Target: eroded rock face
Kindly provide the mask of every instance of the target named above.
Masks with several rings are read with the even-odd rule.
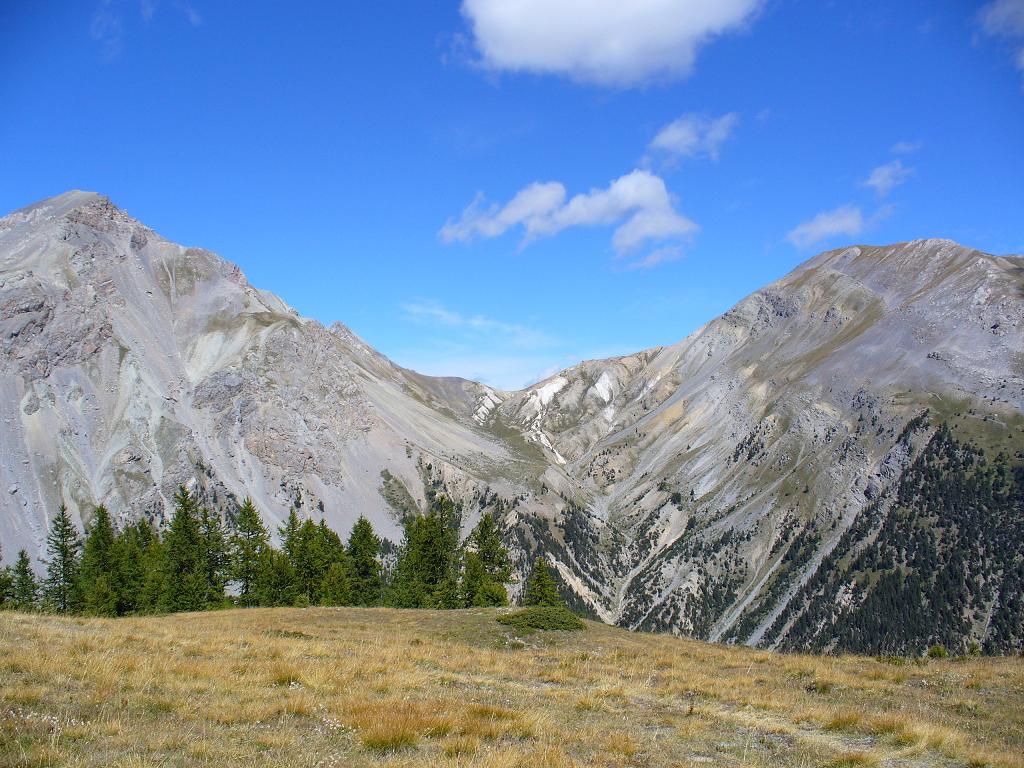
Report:
[[[162,515],[178,484],[195,484],[228,515],[243,496],[251,494],[273,526],[295,505],[343,530],[362,512],[385,534],[398,540],[398,517],[379,490],[384,469],[422,506],[426,477],[446,472],[471,494],[491,483],[514,496],[507,446],[458,416],[471,398],[489,396],[490,388],[463,381],[457,397],[388,362],[341,325],[328,329],[299,316],[273,295],[251,288],[237,267],[206,251],[170,244],[97,194],[69,193],[0,219],[0,341],[4,354],[0,382],[4,423],[2,475],[20,489],[3,502],[0,539],[9,552],[21,547],[41,551],[48,514],[62,502],[86,519],[95,503],[106,503],[118,516]]]
[[[0,541],[8,554],[21,547],[41,552],[48,516],[62,501],[83,518],[101,501],[122,517],[162,516],[177,484],[190,484],[227,516],[249,494],[274,528],[292,506],[343,531],[362,513],[383,533],[397,542],[401,517],[423,507],[428,492],[444,490],[461,503],[467,530],[484,510],[498,515],[521,563],[538,549],[547,553],[583,608],[625,625],[757,643],[866,504],[885,498],[928,432],[904,427],[926,409],[992,445],[1021,446],[1024,402],[1024,260],[987,255],[946,241],[926,240],[880,248],[854,247],[821,254],[676,344],[614,359],[584,362],[520,392],[501,392],[469,380],[425,377],[394,365],[339,323],[327,328],[299,316],[276,297],[249,286],[239,269],[209,252],[171,244],[96,194],[73,192],[0,218],[0,487],[17,489],[0,498]]]

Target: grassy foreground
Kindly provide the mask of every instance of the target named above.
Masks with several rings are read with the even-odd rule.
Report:
[[[826,658],[777,654],[629,632],[589,623],[586,631],[520,635],[495,621],[494,609],[445,612],[318,608],[264,609],[107,620],[0,613],[0,765],[5,766],[215,766],[734,766],[1024,766],[1024,661],[1016,659],[945,660],[902,664],[855,657]]]

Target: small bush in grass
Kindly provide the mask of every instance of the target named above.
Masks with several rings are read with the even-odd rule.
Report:
[[[928,659],[944,659],[948,657],[948,653],[945,647],[939,644],[936,644],[929,648],[927,652]]]
[[[499,622],[522,632],[538,630],[544,631],[549,630],[578,631],[585,629],[585,625],[581,619],[564,607],[558,606],[532,606],[497,618]]]

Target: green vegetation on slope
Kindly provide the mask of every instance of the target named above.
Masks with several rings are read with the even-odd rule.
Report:
[[[900,478],[892,498],[881,498],[865,509],[775,624],[769,635],[778,635],[798,609],[803,609],[782,637],[783,648],[890,654],[920,654],[935,644],[959,652],[1014,653],[1024,649],[1024,467],[1003,453],[989,458],[980,447],[958,440],[944,423]],[[970,645],[972,636],[980,638],[980,647]]]
[[[294,508],[280,530],[281,550],[272,547],[269,534],[250,498],[242,502],[230,534],[220,517],[201,506],[196,496],[183,487],[176,495],[173,517],[163,534],[143,520],[117,531],[105,507],[96,507],[83,542],[63,506],[53,520],[48,540],[47,578],[42,586],[37,583],[26,553],[20,552],[16,566],[0,569],[0,607],[95,616],[117,616],[259,606],[357,605],[447,609],[508,605],[507,585],[513,580],[511,560],[494,517],[485,513],[464,544],[459,541],[459,517],[453,503],[444,495],[433,495],[427,514],[407,517],[404,537],[390,570],[383,569],[382,544],[366,517],[359,517],[346,543],[324,523],[300,518]]]

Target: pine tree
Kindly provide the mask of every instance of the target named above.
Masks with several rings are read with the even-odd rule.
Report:
[[[317,527],[311,520],[307,519],[300,524],[296,532],[290,536],[287,549],[285,550],[296,576],[296,598],[303,604],[315,604],[319,596],[319,589],[326,571],[325,563],[326,557],[323,540]]]
[[[317,595],[319,604],[330,605],[350,605],[352,600],[351,591],[351,569],[346,548],[337,533],[322,520],[318,525],[322,562],[319,566],[323,574]],[[330,595],[325,589],[330,586]]]
[[[13,587],[12,591],[13,595],[12,603],[15,610],[29,611],[34,610],[38,607],[39,587],[31,567],[31,563],[26,551],[22,548],[19,552],[12,574]]]
[[[259,570],[259,575],[255,584],[254,593],[258,606],[285,606],[292,605],[295,601],[297,592],[296,587],[296,574],[287,555],[269,546],[263,553]]]
[[[255,593],[260,571],[266,552],[269,548],[269,534],[251,499],[247,497],[243,502],[236,518],[235,529],[230,541],[231,563],[230,573],[232,579],[238,586],[238,604],[244,606],[252,606],[258,603]]]
[[[147,520],[139,520],[135,524],[127,526],[117,537],[118,568],[121,579],[121,593],[118,609],[118,614],[138,613],[153,609],[147,597],[147,583],[150,577],[149,570],[154,567],[150,562],[149,553],[155,534]]]
[[[537,557],[534,562],[533,568],[526,584],[522,601],[523,606],[564,606],[564,602],[558,592],[557,587],[544,557]]]
[[[222,606],[225,600],[224,593],[226,583],[229,557],[227,543],[220,517],[203,507],[200,514],[199,527],[204,563],[206,594],[205,599],[206,605],[212,607]]]
[[[438,496],[432,502],[426,515],[411,517],[406,521],[405,532],[387,602],[396,607],[447,608],[458,607],[458,566],[459,562],[458,531],[454,505],[447,497]]]
[[[142,550],[141,563],[142,578],[141,587],[136,600],[136,610],[141,613],[152,613],[159,610],[163,589],[166,566],[165,548],[161,537],[157,531],[145,521],[139,521],[138,526],[138,541]]]
[[[69,613],[78,610],[80,606],[80,596],[78,578],[82,541],[67,511],[66,506],[62,504],[52,522],[47,537],[47,575],[44,585],[44,603],[47,609],[59,613]]]
[[[461,588],[461,601],[464,606],[503,606],[508,604],[508,597],[505,585],[512,581],[512,568],[508,551],[501,541],[493,515],[485,514],[467,540],[467,550],[464,560],[463,578]]]
[[[116,549],[116,537],[110,515],[105,506],[101,505],[95,508],[92,520],[87,530],[81,563],[79,580],[83,609],[87,614],[101,616],[117,616],[121,589],[118,556]]]
[[[301,526],[296,510],[293,506],[289,511],[289,515],[285,522],[278,530],[281,541],[281,549],[293,564],[298,546],[298,537]]]
[[[382,584],[380,563],[378,559],[380,551],[381,542],[368,519],[364,516],[360,516],[350,534],[347,545],[347,552],[351,575],[351,600],[354,605],[367,606],[376,605],[380,600]]]
[[[13,601],[13,575],[10,568],[2,565],[2,548],[0,548],[0,607],[7,605]]]
[[[202,610],[207,605],[207,580],[205,552],[197,515],[197,502],[185,487],[181,487],[175,496],[175,511],[164,539],[163,576],[158,609],[166,612]]]
[[[349,605],[352,601],[352,594],[348,567],[345,561],[335,560],[330,566],[325,575],[320,588],[320,604],[330,606],[338,606]]]

